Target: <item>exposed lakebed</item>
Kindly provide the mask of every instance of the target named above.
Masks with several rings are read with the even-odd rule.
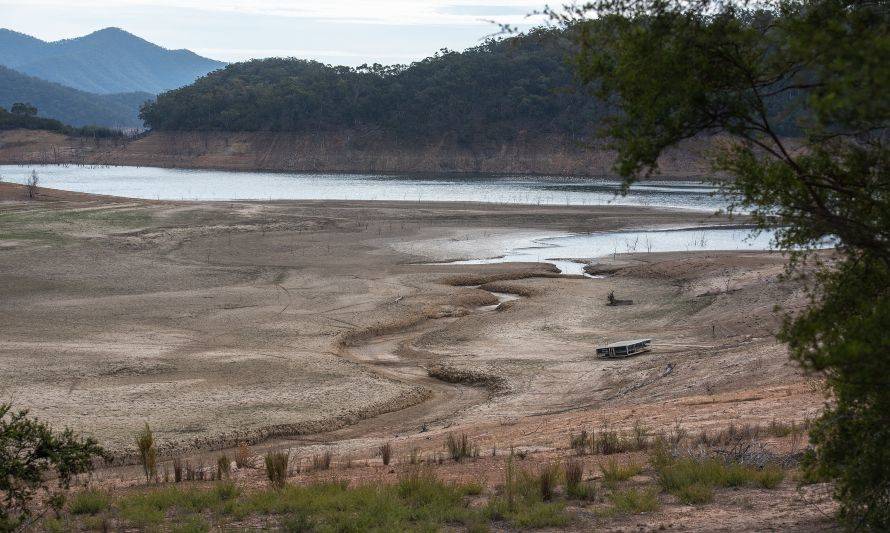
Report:
[[[26,183],[32,172],[37,172],[42,187],[80,192],[146,199],[215,201],[238,200],[333,200],[475,202],[522,205],[616,205],[678,209],[713,213],[728,204],[710,185],[696,181],[650,181],[632,186],[626,195],[619,195],[620,183],[616,180],[589,178],[442,174],[410,175],[333,174],[244,172],[115,166],[35,165],[0,165],[0,173],[6,181]],[[717,250],[764,250],[770,247],[772,233],[752,234],[751,229],[743,227],[697,227],[583,234],[507,236],[494,246],[498,254],[473,250],[463,256],[456,264],[473,264],[515,262],[545,262],[554,264],[565,274],[582,274],[583,261],[618,253]]]

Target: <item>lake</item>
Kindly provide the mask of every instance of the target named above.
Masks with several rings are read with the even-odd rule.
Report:
[[[43,187],[80,192],[146,199],[173,200],[359,200],[473,202],[539,205],[631,205],[713,212],[726,206],[726,201],[714,193],[714,187],[695,181],[651,181],[633,185],[627,195],[619,196],[620,183],[615,180],[582,178],[438,174],[434,175],[391,175],[243,172],[112,166],[36,165],[2,165],[0,175],[7,181],[25,183],[32,171],[36,171]],[[616,232],[527,239],[517,244],[514,240],[505,240],[502,256],[494,258],[479,258],[458,262],[466,264],[509,262],[550,262],[568,274],[581,274],[583,265],[573,260],[601,257],[615,253],[714,250],[761,250],[769,248],[772,234],[767,232],[752,237],[750,229],[717,228]]]
[[[707,184],[693,181],[651,181],[634,185],[626,196],[616,196],[620,184],[615,180],[581,178],[437,174],[414,176],[398,175],[283,173],[172,169],[147,167],[51,165],[1,165],[0,174],[6,181],[25,183],[32,170],[37,172],[42,187],[88,193],[161,200],[360,200],[474,202],[540,205],[633,205],[685,209],[712,212],[725,206],[725,200],[712,194],[715,190]]]

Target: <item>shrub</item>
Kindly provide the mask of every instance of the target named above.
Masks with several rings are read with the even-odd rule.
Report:
[[[541,498],[544,501],[551,501],[553,497],[555,489],[558,483],[560,476],[560,468],[555,462],[541,466],[538,475],[538,482]]]
[[[446,437],[445,446],[449,454],[454,461],[459,462],[465,458],[479,457],[478,447],[472,444],[466,434],[461,434],[459,437],[450,432]]]
[[[566,486],[567,490],[580,484],[583,478],[584,471],[583,464],[579,460],[569,460],[564,463],[564,473]]]
[[[225,478],[229,478],[231,470],[231,463],[228,457],[224,454],[217,458],[217,479],[221,480]]]
[[[613,486],[619,482],[624,481],[638,474],[642,471],[642,465],[634,463],[630,463],[622,465],[615,461],[610,459],[608,463],[599,465],[601,471],[603,475],[603,479],[606,484]]]
[[[609,497],[612,503],[614,512],[622,514],[633,514],[656,511],[660,506],[657,496],[657,491],[650,489],[641,491],[634,488],[618,491],[612,491]]]
[[[570,447],[579,455],[585,455],[594,449],[594,438],[593,434],[588,434],[587,430],[582,430],[579,435],[570,435]]]
[[[183,479],[183,469],[182,462],[181,458],[177,457],[173,459],[174,483],[180,483]]]
[[[699,504],[708,503],[713,500],[713,490],[712,486],[702,482],[695,482],[681,487],[675,493],[678,498],[682,503],[689,504]]]
[[[312,461],[312,466],[314,470],[327,470],[330,468],[333,456],[331,450],[327,450],[322,454],[313,456]]]
[[[265,464],[267,476],[271,486],[278,489],[282,488],[286,485],[287,469],[289,460],[289,456],[288,452],[270,452],[265,455]]]
[[[222,502],[229,501],[236,499],[240,493],[240,491],[236,485],[230,481],[220,483],[213,487],[212,494],[217,500]]]
[[[74,515],[95,515],[107,509],[110,505],[111,499],[108,493],[94,489],[89,489],[78,493],[73,497],[69,506],[70,513]]]
[[[41,490],[50,490],[48,483],[51,475],[55,477],[58,488],[62,491],[69,489],[71,479],[78,474],[91,471],[94,457],[108,457],[105,451],[91,438],[83,439],[67,428],[60,432],[55,432],[45,423],[28,417],[26,409],[14,413],[10,404],[0,404],[0,530],[16,528],[31,516],[31,502],[35,493]],[[50,495],[49,504],[59,506],[64,500],[60,495]]]
[[[382,459],[383,464],[388,466],[390,463],[392,452],[392,447],[390,442],[387,442],[381,445],[379,449],[379,453]]]
[[[147,484],[156,477],[156,469],[157,453],[152,431],[146,421],[143,430],[138,433],[136,437],[136,443],[139,454],[139,459],[142,466]]]
[[[761,469],[736,463],[728,463],[712,458],[699,459],[690,457],[674,458],[662,454],[651,461],[658,474],[660,484],[664,490],[681,498],[690,498],[690,502],[697,497],[702,497],[705,492],[702,487],[689,488],[694,485],[700,485],[712,489],[716,487],[758,486],[766,488],[775,488],[784,478],[784,471],[773,464]]]
[[[246,443],[243,442],[238,445],[235,456],[235,461],[236,465],[239,469],[246,468],[252,468],[253,466],[251,459],[251,453],[249,448]]]

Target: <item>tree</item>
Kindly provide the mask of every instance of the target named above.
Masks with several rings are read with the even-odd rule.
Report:
[[[39,177],[36,170],[32,170],[32,172],[28,178],[26,184],[27,192],[28,190],[29,199],[35,199],[39,185]]]
[[[0,404],[0,496],[0,531],[12,530],[27,522],[32,515],[31,501],[40,490],[51,491],[47,478],[49,474],[56,475],[58,488],[63,491],[68,488],[73,477],[92,470],[94,458],[107,456],[103,449],[91,438],[83,439],[67,428],[60,432],[55,432],[45,423],[28,417],[28,410],[13,412],[10,404]],[[50,497],[47,501],[58,506],[64,500],[58,497]]]
[[[38,111],[36,107],[30,104],[18,102],[13,104],[10,110],[12,114],[21,116],[30,117],[36,116]]]
[[[886,2],[845,0],[757,1],[758,10],[746,9],[744,3],[715,0],[598,0],[553,16],[578,31],[581,50],[575,61],[580,80],[595,86],[599,97],[615,105],[604,132],[618,152],[616,168],[628,184],[656,172],[660,154],[683,140],[719,136],[712,161],[715,170],[733,177],[723,188],[733,201],[731,210],[747,209],[761,228],[776,228],[776,245],[792,254],[789,271],[805,276],[804,262],[813,265],[809,309],[795,315],[788,314],[780,338],[788,342],[792,357],[810,371],[822,373],[833,398],[809,435],[813,448],[805,464],[810,474],[833,479],[843,521],[852,529],[890,529],[890,354],[890,185],[888,137],[890,118],[890,8]],[[829,255],[813,252],[826,239],[837,245],[837,252]]]

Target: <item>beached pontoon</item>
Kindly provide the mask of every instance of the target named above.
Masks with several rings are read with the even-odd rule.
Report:
[[[651,343],[651,339],[639,339],[635,340],[620,341],[596,348],[597,355],[603,357],[625,357],[649,351]]]

